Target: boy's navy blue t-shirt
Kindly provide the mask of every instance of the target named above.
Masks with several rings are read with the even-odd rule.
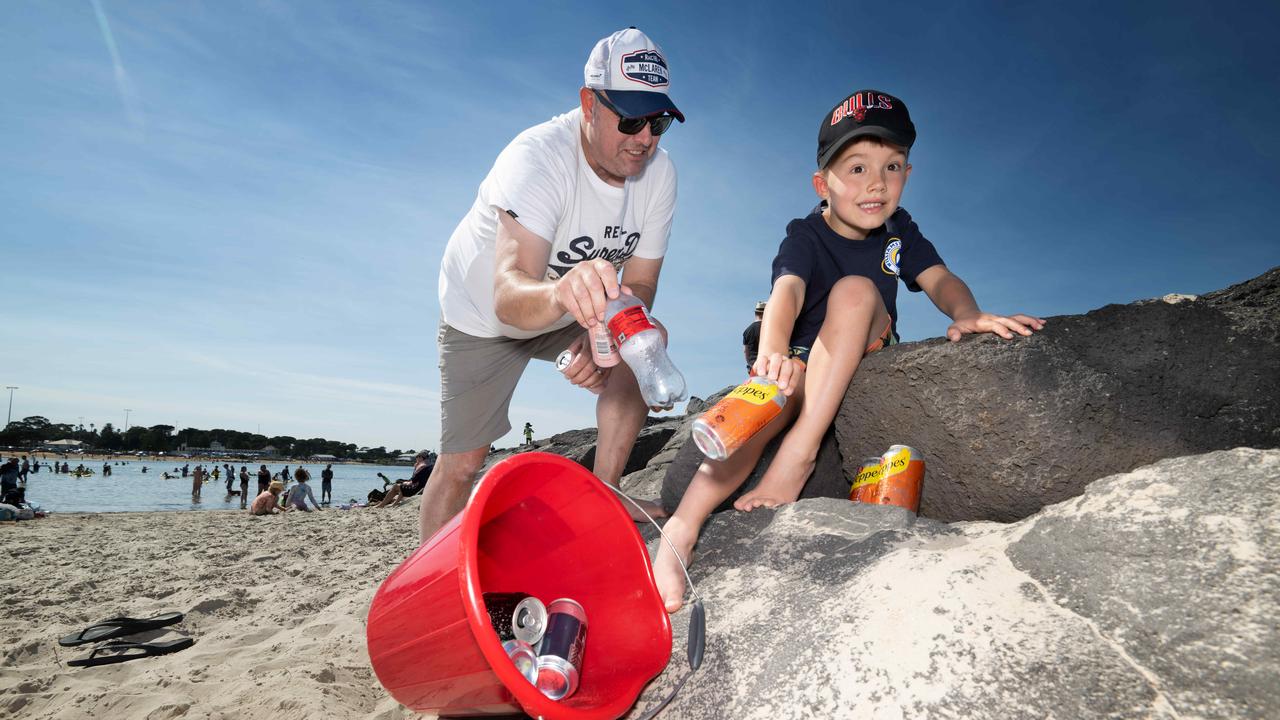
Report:
[[[825,319],[828,295],[838,280],[851,274],[869,278],[875,284],[892,319],[895,339],[897,335],[897,281],[900,276],[910,291],[917,292],[921,290],[915,281],[919,274],[930,267],[944,263],[932,243],[923,236],[905,209],[899,207],[882,227],[870,233],[865,240],[852,240],[839,235],[829,227],[819,211],[791,221],[773,263],[772,283],[785,274],[797,276],[806,283],[804,300],[790,339],[790,346],[812,347]]]

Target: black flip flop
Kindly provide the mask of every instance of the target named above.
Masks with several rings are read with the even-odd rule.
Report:
[[[188,648],[194,644],[194,638],[185,637],[169,641],[148,643],[138,643],[122,641],[108,642],[95,647],[87,657],[69,661],[68,666],[85,667],[119,663],[141,658],[170,654]]]
[[[159,628],[178,623],[184,618],[181,612],[170,612],[150,618],[141,619],[125,617],[110,618],[90,626],[79,632],[64,637],[59,640],[60,645],[67,647],[116,638]]]

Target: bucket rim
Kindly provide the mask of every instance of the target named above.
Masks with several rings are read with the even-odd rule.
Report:
[[[518,454],[494,465],[478,483],[463,513],[459,539],[460,571],[458,575],[464,610],[475,641],[495,674],[525,712],[536,718],[597,718],[604,712],[611,718],[620,717],[632,707],[646,685],[663,670],[670,660],[672,631],[670,619],[657,591],[647,548],[628,512],[612,491],[602,486],[603,482],[579,464],[562,456],[543,452],[533,451]],[[667,640],[667,659],[650,676],[636,682],[630,688],[589,711],[576,708],[546,698],[512,664],[492,631],[479,587],[478,540],[483,506],[507,477],[528,465],[544,462],[568,471],[568,480],[580,482],[586,491],[600,493],[608,498],[610,510],[629,528],[634,541],[629,548],[616,548],[617,552],[639,553],[648,583],[642,593],[653,608]]]

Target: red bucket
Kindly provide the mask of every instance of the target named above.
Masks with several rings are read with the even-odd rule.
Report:
[[[416,712],[446,715],[494,715],[521,712],[544,719],[611,720],[629,711],[645,684],[666,667],[671,651],[671,626],[653,579],[648,552],[631,519],[611,490],[585,468],[560,456],[530,451],[496,464],[480,481],[465,508],[392,572],[374,595],[367,621],[367,648],[376,677],[395,699]],[[562,701],[551,701],[521,675],[508,658],[490,622],[481,595],[486,592],[526,592],[548,603],[563,596],[577,600],[587,612],[588,628],[578,691]]]

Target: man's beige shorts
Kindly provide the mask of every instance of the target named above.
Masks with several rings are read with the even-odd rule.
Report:
[[[508,416],[510,402],[517,384],[531,358],[552,361],[586,332],[576,323],[530,339],[488,338],[472,336],[455,329],[441,320],[437,342],[441,375],[442,453],[456,453],[487,447],[512,429]]]

